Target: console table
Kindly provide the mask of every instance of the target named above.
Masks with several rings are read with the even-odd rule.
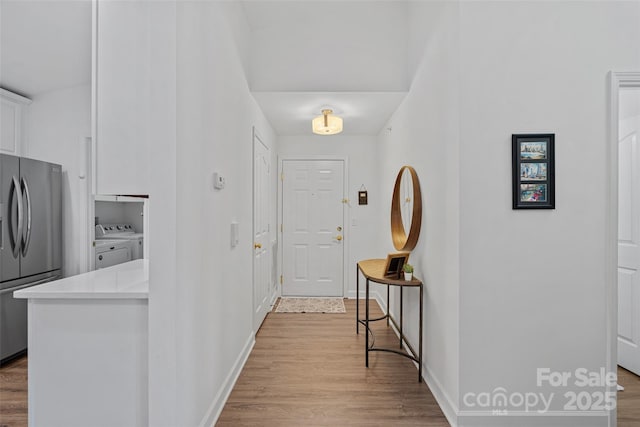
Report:
[[[418,382],[422,381],[422,352],[423,330],[423,283],[414,276],[411,281],[407,281],[400,278],[384,277],[384,271],[386,263],[386,259],[370,259],[357,262],[356,279],[356,283],[357,287],[356,292],[357,297],[356,308],[356,331],[359,335],[359,325],[362,324],[366,327],[365,351],[365,366],[369,367],[369,351],[379,351],[395,353],[408,358],[418,363]],[[403,289],[406,287],[418,287],[420,295],[419,302],[419,347],[417,353],[406,340],[403,334]],[[369,322],[383,320],[386,319],[388,327],[390,320],[399,332],[400,338],[400,350],[387,348],[375,347],[373,343],[369,346],[369,334],[374,335],[369,326]],[[387,286],[387,313],[381,317],[373,319],[370,318],[369,304],[370,288],[370,282],[381,284]],[[400,314],[399,325],[390,314],[389,309],[389,293],[391,285],[400,287]],[[359,285],[360,271],[366,279],[365,319],[360,319],[359,314]],[[408,352],[402,351],[403,343],[407,346]]]

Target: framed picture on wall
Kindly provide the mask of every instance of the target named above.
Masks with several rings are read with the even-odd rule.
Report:
[[[555,209],[555,163],[554,154],[555,134],[512,134],[512,175],[513,209]]]

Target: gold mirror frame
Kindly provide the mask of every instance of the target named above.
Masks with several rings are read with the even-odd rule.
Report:
[[[422,212],[422,203],[420,186],[417,174],[412,166],[403,166],[400,170],[397,176],[394,187],[391,209],[391,230],[393,243],[396,250],[403,251],[410,251],[414,249],[417,244],[421,228]],[[401,209],[401,183],[404,170],[408,170],[411,176],[413,191],[413,207],[410,227],[406,227],[410,230],[407,237],[403,223]]]

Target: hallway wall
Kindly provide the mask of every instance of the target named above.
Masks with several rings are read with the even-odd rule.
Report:
[[[190,2],[178,4],[178,127],[177,180],[178,229],[177,262],[179,282],[177,331],[178,339],[180,380],[178,384],[178,425],[211,425],[222,406],[234,379],[254,342],[253,315],[252,235],[253,219],[253,151],[252,128],[255,124],[266,145],[273,146],[274,133],[249,92],[243,68],[242,56],[233,34],[238,31],[238,4]],[[231,221],[238,221],[240,233],[239,246],[231,248],[229,242]],[[226,187],[220,191],[213,188],[213,172],[219,172],[226,177]]]
[[[417,247],[412,251],[409,262],[415,267],[415,274],[425,283],[424,312],[424,376],[448,419],[454,420],[458,405],[459,357],[458,325],[459,319],[459,149],[458,99],[459,95],[457,46],[458,42],[458,5],[453,2],[416,2],[411,4],[410,25],[414,40],[427,40],[426,45],[419,44],[421,61],[416,66],[416,72],[409,94],[379,135],[380,156],[379,183],[385,208],[379,217],[380,239],[378,246],[387,252],[395,252],[389,233],[389,211],[396,175],[403,164],[415,167],[420,181],[423,204],[422,228]],[[405,331],[415,349],[418,345],[418,329],[419,309],[416,290],[407,290],[404,294]],[[397,319],[399,315],[399,291],[392,293],[392,311]]]
[[[461,98],[460,109],[460,266],[460,394],[490,392],[501,386],[510,393],[529,391],[556,395],[549,410],[564,410],[566,391],[606,392],[606,387],[575,387],[573,378],[566,387],[538,386],[537,368],[572,372],[581,367],[596,372],[607,365],[607,336],[605,239],[607,227],[608,174],[607,143],[607,72],[640,69],[640,2],[462,2],[460,17]],[[511,133],[548,133],[556,134],[556,210],[527,211],[511,209]],[[500,417],[477,416],[491,409],[468,404],[462,399],[460,425],[503,425]],[[606,416],[580,417],[579,413],[572,417],[541,417],[545,425],[607,425]],[[509,425],[541,425],[517,407],[510,407]]]
[[[249,29],[242,25],[241,5],[235,2],[157,2],[150,5],[149,26],[159,33],[153,35],[154,80],[164,85],[155,90],[149,104],[158,109],[149,115],[156,121],[150,140],[155,141],[151,156],[150,226],[153,237],[150,249],[150,298],[149,424],[155,426],[209,426],[213,424],[254,342],[253,322],[252,252],[253,184],[252,129],[255,125],[263,140],[275,150],[273,131],[250,94],[245,76],[242,35]],[[235,220],[239,223],[239,246],[230,247],[230,223]],[[220,191],[213,188],[213,172],[220,172],[226,179],[226,187]]]
[[[532,392],[555,393],[550,410],[564,410],[566,390],[583,391],[571,382],[564,389],[537,385],[537,368],[569,372],[581,367],[597,372],[601,367],[608,367],[606,318],[605,245],[607,198],[607,73],[611,70],[640,70],[639,30],[640,2],[498,2],[474,2],[413,4],[413,31],[430,33],[408,97],[389,122],[390,131],[380,132],[381,190],[390,199],[394,176],[403,164],[414,165],[420,177],[424,204],[423,231],[412,258],[417,274],[426,282],[425,359],[427,380],[452,424],[462,426],[607,425],[607,413],[596,416],[551,417],[549,413],[532,417],[519,407],[507,407],[509,416],[492,414],[493,406],[480,406],[474,397],[503,388],[506,394]],[[511,133],[556,133],[556,210],[516,211],[511,209]],[[412,308],[405,324],[413,326],[417,308]],[[592,387],[588,392],[606,392],[605,387]],[[417,344],[416,327],[408,335]],[[585,164],[589,173],[575,173]],[[384,240],[379,244],[393,250],[389,242]]]

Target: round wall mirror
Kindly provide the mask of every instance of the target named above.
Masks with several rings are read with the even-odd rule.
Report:
[[[400,170],[396,178],[392,200],[391,213],[391,228],[393,244],[396,249],[400,251],[410,251],[414,249],[417,243],[421,229],[422,211],[421,190],[417,174],[411,166],[403,166]]]

